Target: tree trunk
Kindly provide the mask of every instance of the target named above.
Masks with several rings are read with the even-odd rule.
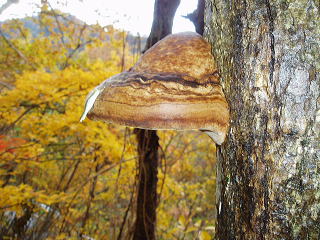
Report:
[[[139,174],[136,219],[133,240],[155,240],[156,211],[158,198],[157,193],[157,184],[158,148],[159,146],[157,133],[153,130],[135,129],[138,143],[139,167]],[[172,25],[174,16],[177,8],[181,0],[155,0],[154,15],[152,28],[146,44],[145,51],[151,47],[157,42],[172,32]]]
[[[204,16],[205,0],[198,0],[197,9],[193,12],[189,14],[187,14],[186,18],[188,19],[194,24],[196,32],[201,35],[203,35],[204,29]]]
[[[157,42],[166,36],[172,33],[172,26],[175,13],[180,3],[180,0],[156,0],[155,3],[154,7],[153,22],[151,32],[147,40],[146,46],[144,51],[145,51],[151,47]]]
[[[218,151],[217,204],[218,220],[216,239],[233,239],[320,239],[320,151],[319,147],[320,133],[320,81],[319,77],[320,63],[319,59],[320,9],[319,1],[313,0],[290,1],[286,0],[250,0],[242,1],[206,0],[205,21],[205,37],[212,43],[213,51],[221,73],[224,90],[229,103],[232,118],[230,131],[227,141]]]
[[[157,179],[158,155],[159,139],[157,135],[156,131],[140,129],[136,129],[136,132],[138,144],[139,166],[138,196],[137,201],[137,208],[136,212],[137,216],[136,218],[134,236],[133,240],[151,240],[155,239],[155,232],[157,200]]]

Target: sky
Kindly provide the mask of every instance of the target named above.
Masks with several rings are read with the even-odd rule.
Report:
[[[154,0],[51,0],[50,3],[52,7],[73,15],[89,24],[93,24],[98,23],[103,26],[113,24],[115,27],[129,31],[133,34],[137,34],[138,33],[143,36],[148,36],[151,29],[153,16]],[[18,4],[13,4],[0,15],[0,21],[12,18],[20,18],[33,15],[39,11],[39,7],[41,0],[20,0]],[[185,31],[195,31],[193,25],[189,20],[182,17],[182,16],[192,12],[197,8],[197,0],[182,0],[176,13],[173,25],[173,33]],[[7,1],[5,0],[0,0],[0,7]]]

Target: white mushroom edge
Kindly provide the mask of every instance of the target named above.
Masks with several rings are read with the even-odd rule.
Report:
[[[86,100],[84,111],[80,119],[80,122],[82,122],[86,117],[89,112],[94,105],[95,102],[100,93],[102,92],[105,86],[104,87],[104,82],[102,83],[96,87],[87,95]]]

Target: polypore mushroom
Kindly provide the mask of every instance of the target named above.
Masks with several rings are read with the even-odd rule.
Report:
[[[211,46],[200,35],[190,32],[169,35],[150,48],[129,71],[125,71],[106,80],[97,87],[88,95],[85,110],[80,121],[84,120],[87,114],[89,119],[99,120],[145,129],[173,129],[178,130],[197,129],[205,132],[218,144],[222,144],[227,133],[229,122],[229,109],[219,81],[219,75],[211,53]]]

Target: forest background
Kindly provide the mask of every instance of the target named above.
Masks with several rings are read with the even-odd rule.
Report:
[[[0,239],[119,239],[120,233],[125,237],[131,235],[135,216],[137,161],[136,140],[132,129],[105,123],[87,120],[83,123],[79,123],[86,95],[94,87],[107,78],[131,67],[139,57],[143,42],[139,36],[132,36],[111,26],[88,25],[69,15],[53,9],[45,2],[38,17],[11,20],[1,24],[0,33],[0,200]],[[207,136],[193,132],[159,131],[161,145],[158,190],[160,198],[157,213],[157,239],[210,239],[215,227],[215,176],[215,148]]]

